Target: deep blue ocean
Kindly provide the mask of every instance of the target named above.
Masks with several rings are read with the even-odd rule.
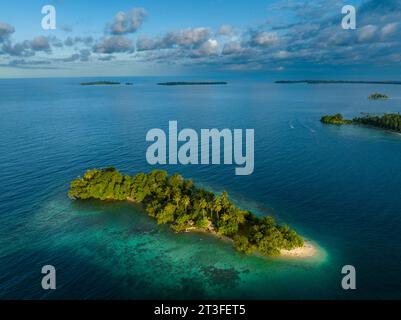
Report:
[[[161,78],[118,78],[113,80],[134,82],[134,86],[80,86],[79,82],[93,79],[30,79],[0,80],[0,298],[83,299],[107,298],[138,299],[159,298],[324,299],[401,298],[401,135],[363,126],[323,126],[319,120],[322,115],[340,112],[349,118],[363,112],[401,112],[401,86],[389,85],[343,84],[339,85],[275,84],[270,81],[233,79],[227,86],[187,86],[165,87],[155,85]],[[160,168],[176,172],[215,192],[226,190],[236,203],[261,215],[272,214],[279,222],[288,224],[320,249],[318,255],[310,259],[270,259],[236,253],[231,245],[206,234],[176,234],[147,217],[140,207],[132,204],[71,201],[67,196],[69,182],[90,168],[112,166],[127,174],[156,169],[146,163],[145,152],[150,143],[145,141],[146,132],[153,128],[167,129],[169,120],[178,120],[178,128],[209,129],[255,129],[255,172],[249,176],[235,176],[234,166],[195,166],[167,165]],[[57,290],[47,292],[41,288],[41,267],[48,263],[57,269]],[[343,265],[354,265],[357,276],[357,289],[346,291],[341,288],[341,270]],[[368,101],[368,95],[376,91],[388,94],[392,98],[387,101]]]

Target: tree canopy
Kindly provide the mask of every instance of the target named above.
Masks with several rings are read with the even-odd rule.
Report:
[[[321,118],[321,122],[325,124],[359,124],[368,125],[388,130],[392,130],[394,131],[401,132],[401,114],[385,114],[382,116],[367,114],[361,117],[356,117],[351,120],[345,120],[341,114],[337,114],[332,116],[326,115]]]
[[[191,180],[186,180],[179,174],[168,175],[166,171],[154,170],[147,174],[139,173],[134,176],[123,175],[113,167],[104,169],[93,169],[86,172],[82,178],[80,177],[72,181],[68,194],[71,199],[93,199],[122,201],[129,200],[142,204],[149,216],[157,220],[158,224],[169,224],[174,231],[178,232],[187,231],[195,229],[213,232],[232,239],[237,250],[248,254],[256,251],[269,256],[278,255],[281,249],[289,250],[304,245],[304,240],[293,230],[286,226],[277,225],[272,217],[258,217],[250,212],[237,207],[230,201],[226,192],[218,195],[201,188],[196,188]]]

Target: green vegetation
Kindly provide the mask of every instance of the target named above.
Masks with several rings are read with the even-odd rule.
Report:
[[[365,116],[353,119],[353,123],[363,124],[394,131],[401,132],[401,115],[399,114],[386,114],[382,116],[371,115],[367,114]]]
[[[171,86],[189,85],[225,85],[228,83],[226,82],[161,82],[163,83],[158,83],[158,85]]]
[[[385,114],[381,116],[366,114],[361,117],[357,117],[351,120],[345,120],[341,114],[337,114],[333,116],[323,116],[320,121],[326,124],[358,124],[369,125],[375,127],[398,132],[401,132],[401,114]]]
[[[386,84],[397,85],[401,85],[401,81],[357,81],[337,80],[277,80],[279,81],[275,81],[275,83],[280,84],[295,84],[299,83],[316,84]]]
[[[369,95],[368,99],[371,100],[386,100],[390,98],[387,95],[379,93],[374,93],[370,95]]]
[[[103,81],[96,81],[94,82],[84,82],[80,83],[80,85],[85,86],[102,85],[120,85],[120,82]]]
[[[97,199],[104,200],[133,201],[142,204],[149,216],[157,220],[158,224],[169,224],[174,231],[179,232],[194,230],[200,230],[214,233],[233,239],[236,250],[249,254],[256,251],[268,256],[280,255],[280,249],[290,250],[304,245],[303,239],[294,231],[287,226],[277,225],[271,216],[260,218],[248,211],[241,210],[230,201],[226,192],[216,195],[204,189],[195,187],[192,180],[186,180],[179,174],[168,175],[166,171],[154,170],[148,174],[139,173],[134,176],[123,175],[114,168],[93,169],[86,172],[83,177],[72,181],[68,195],[73,199]]]
[[[324,116],[321,118],[321,122],[325,124],[350,124],[353,122],[350,120],[345,120],[341,114],[336,114],[331,116],[329,115]]]

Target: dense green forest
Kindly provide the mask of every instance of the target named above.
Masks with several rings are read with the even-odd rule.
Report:
[[[374,93],[370,95],[369,95],[368,99],[371,100],[386,100],[390,98],[387,95],[379,93]]]
[[[277,225],[272,217],[268,216],[261,218],[248,211],[243,210],[237,207],[230,201],[226,192],[217,195],[204,189],[195,187],[192,180],[186,180],[179,174],[168,175],[166,171],[155,170],[147,174],[139,173],[134,176],[123,175],[114,168],[93,169],[86,172],[83,177],[72,181],[68,195],[73,199],[85,199],[116,200],[121,201],[128,200],[143,204],[149,216],[156,219],[159,224],[168,224],[177,232],[187,231],[195,229],[213,232],[232,239],[237,250],[248,254],[256,251],[268,256],[278,255],[281,249],[288,250],[305,245],[303,239],[294,231],[287,226]]]
[[[349,124],[353,122],[350,120],[345,120],[341,114],[337,114],[333,115],[329,115],[323,116],[320,121],[326,124]]]
[[[320,121],[326,124],[359,124],[368,125],[388,130],[392,130],[394,131],[401,132],[401,114],[384,114],[383,116],[373,115],[367,114],[361,117],[357,117],[351,120],[345,120],[341,114],[337,114],[333,116],[323,116]]]
[[[381,128],[401,132],[401,115],[399,114],[386,114],[382,116],[372,115],[369,115],[369,114],[362,117],[358,117],[353,119],[353,123],[357,123]]]

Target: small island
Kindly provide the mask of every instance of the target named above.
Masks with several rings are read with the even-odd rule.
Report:
[[[350,124],[359,124],[366,125],[383,129],[397,132],[401,132],[401,114],[385,114],[382,116],[367,114],[361,117],[356,117],[351,120],[345,120],[341,114],[337,114],[332,116],[326,115],[321,118],[321,122],[325,124],[333,124],[337,125]]]
[[[82,86],[89,86],[106,85],[118,85],[122,84],[120,82],[104,81],[96,81],[92,82],[83,82],[79,84]]]
[[[374,93],[370,95],[369,95],[368,99],[371,100],[386,100],[390,98],[387,95],[379,93]]]
[[[298,235],[295,231],[284,225],[278,225],[271,216],[259,217],[249,211],[243,210],[237,207],[230,201],[226,192],[217,195],[202,188],[197,188],[191,180],[186,180],[179,174],[168,175],[166,171],[160,170],[155,170],[147,174],[139,173],[134,176],[124,175],[114,168],[88,170],[83,176],[72,181],[68,195],[71,199],[97,199],[107,201],[131,201],[142,204],[148,215],[157,220],[158,224],[168,224],[176,232],[202,231],[214,234],[224,239],[232,241],[236,250],[248,254],[255,252],[267,256],[276,256],[281,255],[293,257],[306,257],[314,255],[315,248]]]
[[[341,114],[336,114],[334,115],[328,115],[324,116],[321,118],[321,122],[325,124],[351,124],[352,122],[352,120],[345,120]]]
[[[158,85],[167,86],[175,86],[192,85],[227,85],[227,82],[160,82],[162,83],[158,83]]]
[[[297,84],[301,83],[312,84],[373,84],[394,85],[401,85],[401,81],[362,81],[342,80],[279,80],[274,82],[277,84]]]

